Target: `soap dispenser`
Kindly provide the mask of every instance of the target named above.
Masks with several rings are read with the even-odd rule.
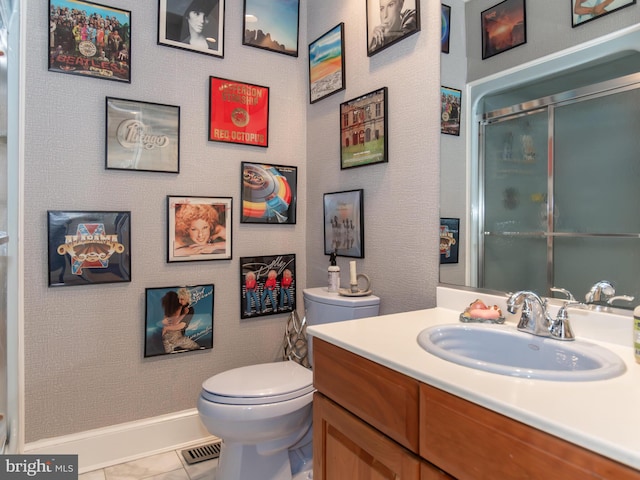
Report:
[[[330,254],[330,265],[328,268],[328,292],[337,293],[340,287],[340,267],[336,263],[336,259],[337,255],[335,251]]]

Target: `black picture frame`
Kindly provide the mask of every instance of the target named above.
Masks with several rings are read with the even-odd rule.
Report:
[[[157,44],[217,57],[224,58],[224,50],[225,0],[158,0],[158,21]],[[192,11],[197,14],[192,21],[197,23],[191,27],[190,20]],[[198,35],[199,39],[191,41],[191,36]],[[198,19],[198,14],[202,16],[202,20]],[[195,31],[202,28],[201,32]]]
[[[486,59],[514,48],[521,45],[526,44],[527,39],[526,30],[526,9],[525,0],[504,0],[498,4],[481,12],[482,50],[482,60]]]
[[[459,226],[460,222],[459,218],[440,218],[440,264],[447,264],[458,263],[459,253]]]
[[[365,251],[364,220],[364,206],[363,189],[326,193],[323,197],[324,232],[324,252],[326,256],[335,252],[337,256],[364,258]]]
[[[243,45],[254,47],[281,54],[298,57],[300,0],[244,0],[243,31]]]
[[[342,103],[340,107],[340,135],[341,169],[344,169],[388,162],[388,90],[386,86]]]
[[[291,166],[242,162],[241,166],[242,172],[241,198],[242,204],[241,223],[267,224],[296,224],[297,198],[297,167]]]
[[[111,97],[105,97],[105,170],[131,170],[170,173],[179,173],[180,167],[180,107],[169,105]]]
[[[131,282],[131,211],[73,211],[51,210],[47,212],[48,252],[48,283],[49,287],[72,286],[126,282]]]
[[[196,261],[227,260],[232,259],[232,197],[174,196],[168,195],[167,200],[167,263]]]
[[[82,0],[49,0],[49,31],[48,50],[49,54],[48,71],[121,82],[131,83],[132,48],[131,11]],[[90,17],[98,18],[105,28],[96,28],[88,22],[83,21]],[[63,13],[63,8],[77,11],[69,20]],[[104,32],[111,32],[108,36]]]
[[[570,0],[571,4],[572,28],[574,28],[578,26],[603,17],[609,14],[632,5],[636,4],[636,0],[614,0],[606,5],[607,2],[599,2],[599,4],[603,5],[602,10],[598,10],[598,7],[588,0]],[[580,7],[586,7],[584,13],[575,13],[580,10]],[[584,6],[583,3],[589,3],[589,6]],[[591,8],[591,12],[586,11]]]
[[[346,88],[344,33],[344,23],[340,23],[311,43],[309,45],[309,81],[310,103],[313,104]]]
[[[282,255],[252,256],[240,258],[240,306],[242,319],[253,318],[281,313],[289,313],[296,310],[296,254],[284,254]]]
[[[451,20],[451,7],[445,4],[441,4],[441,53],[449,54],[450,46]]]
[[[399,2],[395,0],[366,0],[367,38],[367,56],[370,57],[408,37],[420,31],[420,0],[404,0],[404,2]],[[383,19],[383,15],[389,15],[393,19],[391,22],[397,25],[388,25],[389,21],[387,19]],[[399,8],[406,7],[401,12],[399,9],[393,10],[397,5]]]
[[[462,94],[461,90],[449,87],[441,86],[441,133],[444,134],[459,136],[460,134],[462,103]]]
[[[145,303],[144,358],[150,357],[205,350],[213,348],[215,289],[213,283],[203,285],[194,285],[145,289]],[[167,312],[174,309],[173,314]]]

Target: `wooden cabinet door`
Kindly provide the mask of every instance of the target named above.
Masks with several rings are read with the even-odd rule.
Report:
[[[408,451],[319,393],[315,393],[313,405],[314,439],[314,480],[420,480],[420,460]]]

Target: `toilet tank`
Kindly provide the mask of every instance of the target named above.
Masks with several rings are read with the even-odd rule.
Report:
[[[358,297],[344,296],[337,293],[328,292],[327,287],[316,287],[303,290],[305,313],[306,321],[307,325],[316,325],[341,321],[374,316],[378,316],[379,310],[380,298],[374,295]]]

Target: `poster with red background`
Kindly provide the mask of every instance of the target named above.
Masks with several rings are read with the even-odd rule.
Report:
[[[209,140],[214,141],[252,145],[264,147],[268,147],[269,87],[249,84],[211,76],[210,81],[209,129]]]

